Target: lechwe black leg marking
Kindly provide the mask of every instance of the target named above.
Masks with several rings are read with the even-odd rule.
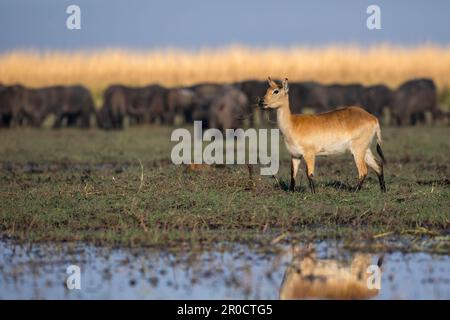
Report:
[[[379,164],[380,169],[380,173],[377,172],[378,177],[381,191],[386,193],[386,189],[384,177],[384,165],[386,162],[382,149],[379,143],[377,143],[377,152],[381,158],[381,161],[377,161],[378,166]]]
[[[380,188],[382,192],[386,192],[385,180],[384,179],[383,164],[381,163],[380,162],[381,172],[380,174],[377,173],[379,181]]]
[[[313,178],[313,174],[309,175],[308,176],[309,186],[312,193],[315,193],[315,184]]]
[[[379,181],[380,188],[382,192],[386,192],[385,180],[384,179],[383,160],[381,161],[375,158],[370,149],[368,149],[365,156],[365,160],[368,166],[372,168],[376,173],[378,177]],[[380,157],[384,158],[381,151]],[[377,149],[379,148],[377,145]]]
[[[362,187],[368,172],[367,166],[367,162],[365,159],[365,151],[360,149],[356,149],[358,150],[354,152],[354,159],[357,167],[358,173],[358,182],[354,192],[356,192],[360,191]]]
[[[253,180],[253,165],[249,164],[247,164],[247,167],[249,175],[249,180]]]
[[[295,189],[295,178],[297,174],[300,162],[300,160],[301,159],[292,157],[291,160],[291,178],[290,187],[290,191],[294,191]]]
[[[364,175],[358,179],[358,181],[355,191],[356,192],[360,191],[365,180],[367,175]]]

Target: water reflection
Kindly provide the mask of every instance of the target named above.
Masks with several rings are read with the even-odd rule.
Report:
[[[280,299],[365,299],[372,298],[378,295],[381,281],[376,278],[381,276],[381,271],[382,259],[378,258],[375,265],[373,255],[356,253],[350,260],[326,259],[322,259],[318,257],[314,248],[310,248],[306,250],[299,248],[295,248],[291,264],[286,269],[280,290]]]
[[[319,242],[311,246],[281,246],[268,248],[233,244],[218,245],[213,250],[191,252],[188,247],[181,253],[168,252],[145,248],[124,249],[120,248],[109,248],[80,244],[62,244],[18,245],[6,240],[0,240],[0,299],[235,299],[349,298],[402,299],[450,299],[450,257],[443,255],[434,256],[426,253],[416,253],[404,254],[397,252],[385,254],[382,267],[380,290],[367,289],[367,266],[378,263],[380,256],[343,251],[338,244],[330,242]],[[71,263],[81,267],[81,290],[68,290],[66,286],[67,275],[66,270]]]

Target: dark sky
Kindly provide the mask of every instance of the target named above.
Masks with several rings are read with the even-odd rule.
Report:
[[[118,48],[141,49],[168,47],[195,48],[225,46],[231,44],[243,44],[253,46],[275,46],[349,44],[367,45],[383,42],[402,45],[413,45],[431,42],[445,45],[450,44],[450,0],[444,0],[303,0],[270,0],[229,0],[225,1],[209,0],[170,0],[158,1],[146,0],[0,0],[0,52],[18,48],[35,49],[65,49]],[[366,27],[366,7],[374,3],[381,7],[382,30],[369,31]],[[66,9],[71,3],[81,6],[81,30],[70,31],[66,27]]]

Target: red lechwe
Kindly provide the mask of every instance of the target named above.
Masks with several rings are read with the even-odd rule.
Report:
[[[369,254],[355,254],[350,261],[342,261],[334,259],[321,259],[316,257],[315,251],[302,251],[296,249],[291,263],[286,269],[279,292],[280,299],[286,300],[299,299],[367,299],[375,297],[379,294],[381,282],[377,282],[377,276],[381,277],[382,256],[378,258],[377,266],[379,273],[376,275],[374,269],[368,269],[369,265],[375,267],[372,263],[372,256]]]
[[[330,155],[343,153],[349,151],[353,154],[359,176],[356,191],[360,190],[367,175],[369,165],[377,174],[382,192],[386,192],[383,169],[384,156],[380,145],[381,141],[381,135],[379,123],[376,117],[359,107],[354,106],[341,108],[320,114],[308,115],[304,114],[300,115],[292,114],[290,110],[288,93],[289,89],[287,78],[280,86],[269,77],[269,87],[264,97],[260,99],[259,104],[264,109],[269,108],[277,110],[277,123],[283,135],[286,146],[291,156],[291,181],[290,188],[293,192],[295,185],[295,179],[302,156],[306,163],[306,170],[311,192],[316,192],[313,180],[314,173],[315,157],[319,155]],[[375,135],[377,139],[377,151],[381,158],[381,161],[375,158],[371,151],[370,146]]]

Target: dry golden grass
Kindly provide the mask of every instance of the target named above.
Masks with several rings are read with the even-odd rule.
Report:
[[[186,85],[204,81],[227,82],[248,79],[264,79],[269,75],[276,77],[287,77],[291,80],[314,80],[326,83],[335,82],[347,83],[358,82],[369,84],[383,82],[393,87],[410,78],[426,76],[433,78],[441,89],[449,86],[450,78],[450,47],[443,47],[428,45],[410,48],[403,48],[384,45],[363,49],[356,47],[343,47],[335,46],[319,48],[307,48],[297,47],[286,49],[275,48],[261,49],[241,47],[230,47],[219,49],[208,49],[196,51],[187,51],[175,49],[157,50],[146,52],[133,52],[121,50],[105,50],[89,52],[34,52],[16,51],[0,55],[0,83],[22,83],[29,86],[42,86],[46,85],[80,83],[90,87],[94,92],[98,93],[110,84],[117,83],[140,85],[157,82],[167,86]]]

